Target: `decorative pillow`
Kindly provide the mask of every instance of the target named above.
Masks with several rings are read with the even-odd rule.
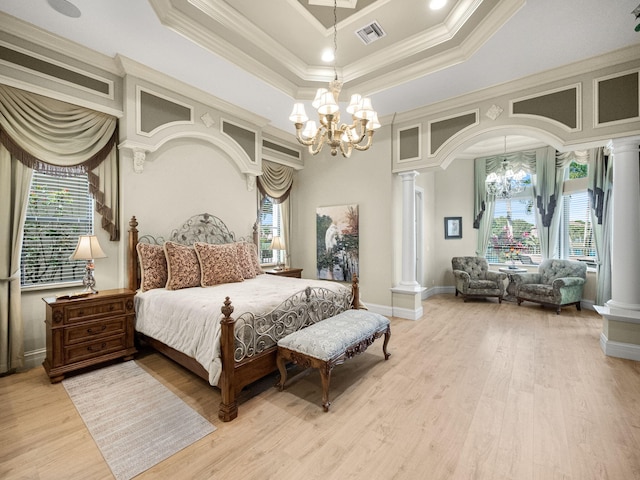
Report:
[[[167,289],[172,290],[200,286],[200,276],[201,278],[200,265],[196,252],[194,248],[172,242],[165,242],[164,247],[168,269],[168,276],[166,286]]]
[[[248,251],[250,252],[251,259],[255,274],[257,275],[264,274],[264,271],[262,270],[258,256],[257,247],[254,243],[247,243],[248,247]]]
[[[251,244],[244,242],[236,242],[238,262],[242,275],[244,279],[250,279],[256,277],[256,273],[254,268],[251,250],[252,248]]]
[[[244,280],[238,261],[237,248],[235,243],[217,245],[197,242],[194,245],[200,264],[201,272],[201,278],[200,283],[203,287],[226,283],[240,282]]]
[[[164,249],[161,245],[157,245],[145,243],[138,243],[136,246],[140,266],[141,278],[140,287],[142,292],[158,288],[164,288],[167,282],[168,271],[167,270],[167,263]]]

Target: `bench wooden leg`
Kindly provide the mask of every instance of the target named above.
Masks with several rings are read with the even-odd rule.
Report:
[[[284,357],[278,354],[276,361],[278,369],[280,373],[280,378],[279,382],[276,386],[282,391],[286,382],[287,376],[286,363]]]
[[[322,385],[322,405],[325,412],[328,412],[330,404],[329,399],[329,392],[330,380],[332,368],[328,363],[319,369]]]
[[[385,359],[386,361],[390,356],[391,354],[387,352],[387,346],[389,342],[391,333],[390,332],[390,328],[385,332],[385,336],[383,346],[383,351]]]

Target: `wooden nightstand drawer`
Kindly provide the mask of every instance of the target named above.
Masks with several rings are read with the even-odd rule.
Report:
[[[135,292],[127,289],[103,290],[96,294],[77,296],[48,297],[43,299],[47,305],[45,325],[47,354],[43,365],[52,383],[61,381],[70,372],[120,358],[130,360],[136,352],[134,341],[135,316],[134,301]]]
[[[125,327],[126,317],[118,317],[114,319],[105,321],[93,322],[71,327],[64,329],[64,341],[65,345],[70,345],[75,343],[79,343],[119,334],[125,334]]]
[[[112,316],[125,314],[126,311],[125,298],[119,298],[112,300],[98,303],[87,300],[87,303],[80,303],[69,307],[65,309],[65,318],[64,323],[68,324],[82,321],[83,322]]]
[[[273,269],[271,270],[265,270],[266,274],[289,277],[297,278],[301,278],[301,274],[304,269],[298,268],[284,268],[286,269],[278,270]]]
[[[112,352],[116,352],[125,348],[125,334],[97,340],[92,342],[88,342],[75,345],[69,347],[65,347],[65,363],[69,364],[96,357],[100,357]]]

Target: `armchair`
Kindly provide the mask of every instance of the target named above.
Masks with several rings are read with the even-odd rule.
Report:
[[[568,260],[548,259],[541,262],[538,268],[538,273],[531,273],[513,274],[512,279],[518,306],[524,301],[535,302],[556,308],[556,314],[560,313],[562,307],[575,304],[578,311],[582,309],[580,303],[582,297],[584,285],[586,281],[586,266],[583,262]]]
[[[464,296],[466,301],[467,297],[497,297],[500,304],[504,295],[504,286],[507,276],[505,273],[490,271],[488,267],[488,263],[486,259],[482,257],[464,256],[464,257],[452,257],[452,265],[455,282],[456,296],[460,293]]]

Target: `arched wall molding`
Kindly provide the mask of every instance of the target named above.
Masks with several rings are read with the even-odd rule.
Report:
[[[150,145],[126,140],[119,145],[120,150],[131,155],[135,173],[142,173],[144,170],[144,164],[147,154],[156,151],[167,143],[176,140],[182,139],[203,141],[215,146],[221,150],[229,160],[235,164],[241,174],[246,176],[248,190],[251,190],[255,184],[255,177],[262,174],[261,165],[261,161],[259,158],[257,163],[252,162],[246,152],[232,139],[228,136],[216,130],[213,129],[206,132],[199,132],[189,131],[175,132],[158,139],[158,142]]]
[[[531,146],[517,149],[537,148],[543,145],[548,145],[561,152],[585,149],[608,145],[611,140],[610,138],[582,143],[566,144],[561,138],[546,130],[533,127],[518,125],[507,125],[496,127],[492,127],[481,130],[465,131],[447,143],[441,150],[436,158],[434,164],[426,168],[418,168],[417,171],[444,170],[456,159],[464,158],[473,159],[479,155],[467,152],[469,148],[480,142],[492,139],[497,137],[512,136],[528,137],[532,139]],[[487,155],[501,153],[501,151],[487,152]],[[508,150],[513,151],[510,147]]]

